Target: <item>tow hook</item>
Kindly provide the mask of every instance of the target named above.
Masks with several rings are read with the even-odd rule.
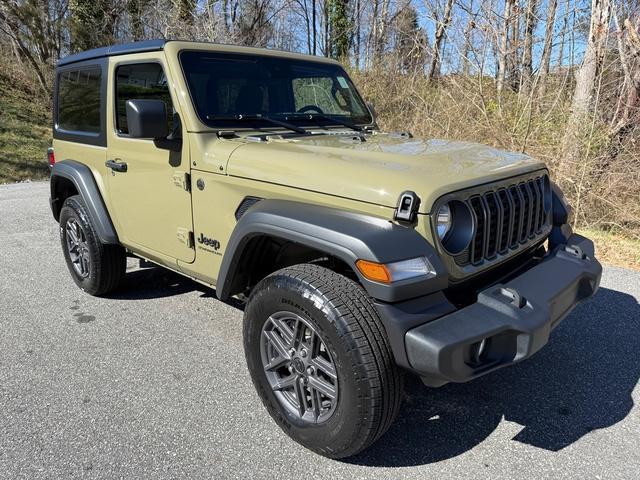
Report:
[[[504,297],[508,298],[510,304],[520,309],[524,308],[527,304],[527,299],[519,293],[516,289],[509,287],[501,287],[498,292]]]
[[[588,259],[588,257],[583,251],[581,247],[576,245],[565,245],[564,247],[564,251],[575,256],[577,258],[584,260]]]

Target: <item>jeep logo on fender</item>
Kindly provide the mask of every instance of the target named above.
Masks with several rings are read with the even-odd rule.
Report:
[[[198,243],[208,246],[212,247],[213,249],[217,251],[220,247],[221,245],[219,241],[215,239],[213,239],[206,237],[201,233],[200,237],[197,239]]]

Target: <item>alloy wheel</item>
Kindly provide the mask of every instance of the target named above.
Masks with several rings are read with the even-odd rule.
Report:
[[[266,377],[280,404],[290,413],[303,421],[310,423],[320,423],[329,419],[335,410],[338,398],[338,382],[337,371],[331,355],[322,339],[307,320],[292,312],[282,311],[270,316],[264,324],[261,334],[261,358]]]
[[[66,224],[66,243],[71,262],[76,273],[82,278],[88,277],[90,272],[90,257],[89,248],[86,235],[83,229],[74,218],[70,218]]]

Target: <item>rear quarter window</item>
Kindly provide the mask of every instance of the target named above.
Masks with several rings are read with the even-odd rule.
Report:
[[[59,73],[58,82],[58,96],[57,129],[73,132],[82,132],[98,134],[101,132],[101,90],[102,72],[100,66],[66,70]]]

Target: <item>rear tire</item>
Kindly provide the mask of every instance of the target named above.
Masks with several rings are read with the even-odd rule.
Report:
[[[84,201],[79,194],[66,199],[62,207],[60,215],[60,237],[63,251],[68,268],[75,283],[83,290],[91,295],[98,296],[104,295],[113,291],[119,286],[124,277],[126,266],[126,256],[124,248],[118,245],[102,244],[99,239],[86,208]]]
[[[268,276],[255,287],[245,309],[243,334],[245,353],[249,370],[258,394],[271,416],[287,435],[310,450],[331,458],[344,458],[357,454],[368,447],[385,433],[394,420],[400,407],[402,388],[401,375],[395,364],[385,331],[371,300],[362,287],[355,282],[330,270],[314,264],[302,264],[283,269]]]

